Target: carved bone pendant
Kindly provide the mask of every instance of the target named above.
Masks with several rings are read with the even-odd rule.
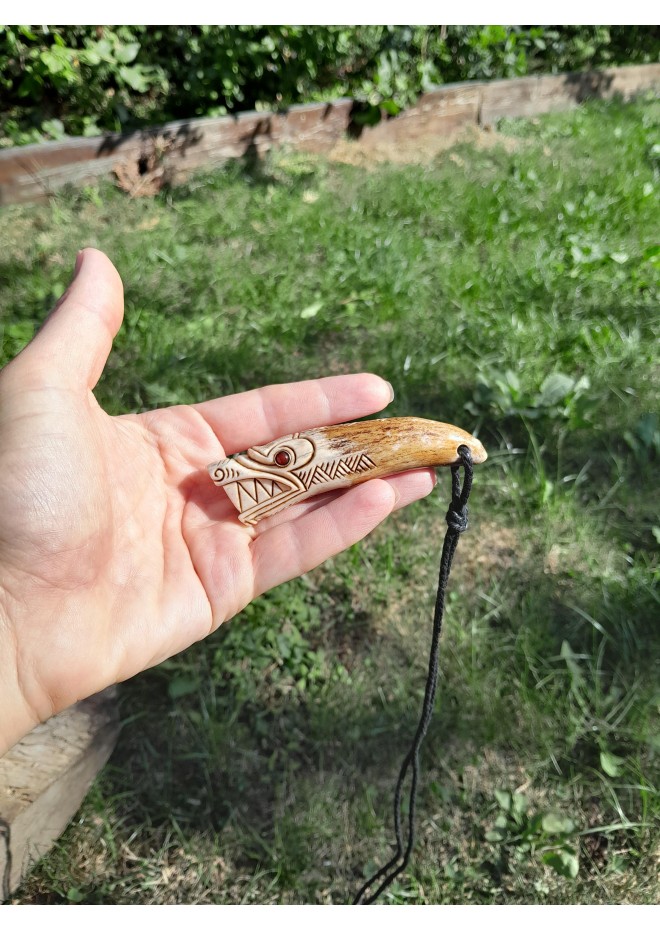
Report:
[[[405,417],[349,423],[313,429],[276,440],[266,445],[253,447],[245,452],[209,465],[208,470],[215,484],[223,488],[238,511],[239,519],[246,524],[253,524],[291,505],[321,493],[349,487],[368,480],[426,466],[449,466],[459,463],[457,448],[463,444],[470,448],[475,463],[485,462],[487,454],[479,440],[458,427],[421,418]]]

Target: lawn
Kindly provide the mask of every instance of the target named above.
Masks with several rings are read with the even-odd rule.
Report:
[[[152,199],[130,200],[109,185],[66,194],[45,205],[5,208],[0,233],[0,363],[17,353],[66,285],[78,247],[93,244],[109,253],[126,282],[126,320],[97,393],[111,413],[133,411],[322,374],[371,369],[393,382],[392,414],[429,416],[477,431],[491,456],[475,473],[470,530],[461,539],[450,584],[436,713],[423,751],[418,840],[412,865],[384,897],[391,903],[660,903],[660,630],[657,587],[660,523],[657,335],[660,273],[660,103],[648,100],[632,104],[592,104],[574,112],[501,125],[502,145],[459,144],[427,165],[345,166],[283,152],[256,166],[231,166]],[[419,715],[449,479],[444,471],[434,496],[395,516],[364,542],[310,574],[261,598],[207,641],[128,683],[121,690],[122,733],[117,749],[66,834],[12,898],[19,903],[343,903],[391,852],[391,792]]]

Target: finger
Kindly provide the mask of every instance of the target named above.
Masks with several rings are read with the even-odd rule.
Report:
[[[120,276],[111,262],[101,251],[89,248],[79,253],[71,283],[25,352],[25,358],[34,364],[34,374],[52,384],[94,388],[100,376],[123,318],[123,287]]]
[[[212,428],[227,456],[254,446],[265,443],[294,432],[360,418],[382,410],[394,398],[391,385],[376,375],[365,373],[328,377],[320,379],[270,386],[197,404],[195,408]]]
[[[402,491],[406,504],[428,493],[433,485],[428,473],[418,472],[412,476],[402,475],[395,479],[373,480],[349,490],[333,501],[298,518],[268,529],[254,540],[251,547],[254,572],[254,597],[277,585],[307,572],[366,536],[394,510],[401,501]]]
[[[420,469],[387,478],[388,483],[394,488],[397,498],[394,508],[394,512],[402,509],[415,501],[422,499],[432,492],[436,484],[436,473],[433,468]]]
[[[414,470],[385,478],[394,489],[397,497],[393,511],[397,511],[430,493],[436,485],[436,474],[434,469],[430,468]],[[320,494],[283,510],[277,514],[260,522],[257,527],[257,534],[263,534],[272,527],[297,519],[326,505],[349,492],[345,489]]]

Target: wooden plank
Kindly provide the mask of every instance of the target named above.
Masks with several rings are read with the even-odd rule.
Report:
[[[79,703],[36,728],[0,759],[0,900],[5,900],[20,883],[35,862],[47,852],[66,827],[83,800],[93,780],[108,759],[116,742],[119,728],[114,687]]]
[[[563,76],[525,77],[515,81],[497,81],[483,85],[482,92],[480,116],[480,125],[490,126],[498,119],[505,117],[529,117],[557,109],[566,109],[574,101],[564,92]]]
[[[195,169],[212,167],[231,159],[253,155],[261,156],[274,147],[286,144],[297,149],[313,152],[328,151],[345,133],[349,124],[352,100],[340,100],[332,103],[302,106],[281,114],[249,112],[237,116],[179,121],[139,132],[91,139],[74,139],[0,150],[0,204],[43,200],[66,184],[81,186],[102,177],[110,177],[117,165],[139,161],[160,147],[164,167],[179,181]]]
[[[305,107],[294,107],[285,114],[279,114],[279,132],[276,139],[278,144],[284,144],[304,151],[316,153],[328,152],[346,133],[350,124],[353,101],[349,99],[341,99],[330,103],[313,105]]]
[[[326,104],[296,106],[283,113],[251,112],[232,117],[202,118],[173,122],[136,133],[54,142],[0,150],[0,205],[44,199],[68,183],[77,186],[93,183],[100,177],[110,177],[118,166],[129,166],[133,175],[139,174],[141,164],[155,152],[169,179],[180,182],[196,169],[213,167],[235,157],[259,156],[280,145],[311,152],[327,152],[342,139],[351,121],[352,100],[342,99]],[[447,136],[471,122],[487,126],[502,117],[530,116],[568,108],[592,97],[609,98],[617,94],[628,100],[635,94],[660,86],[660,63],[619,67],[596,72],[529,77],[491,82],[469,82],[442,86],[422,96],[414,106],[395,117],[363,130],[361,141],[368,149],[384,142]]]
[[[35,202],[45,200],[59,189],[67,184],[79,187],[94,183],[101,178],[110,176],[115,163],[109,159],[99,159],[52,167],[47,170],[31,168],[28,172],[17,176],[5,185],[0,184],[0,204]]]
[[[367,148],[375,148],[385,142],[407,141],[435,136],[449,136],[469,124],[475,124],[479,116],[481,84],[460,84],[441,88],[423,95],[414,105],[393,118],[384,120],[372,127],[365,127],[360,136],[360,143]]]
[[[566,92],[572,95],[579,103],[589,99],[611,99],[618,96],[625,100],[629,100],[643,92],[657,90],[660,85],[660,63],[642,65],[634,65],[600,71],[582,72],[564,75]]]
[[[640,93],[660,86],[660,63],[607,69],[602,71],[583,72],[495,81],[481,85],[482,91],[480,121],[483,126],[490,126],[498,119],[505,117],[529,117],[549,112],[569,109],[588,99],[610,99],[618,95],[627,100]]]

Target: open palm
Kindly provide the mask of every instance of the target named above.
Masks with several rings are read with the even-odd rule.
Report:
[[[209,462],[292,432],[365,416],[381,409],[392,399],[389,385],[374,375],[350,375],[270,387],[189,406],[179,406],[136,415],[109,417],[92,395],[124,313],[120,276],[102,253],[89,249],[80,254],[71,286],[33,341],[0,374],[0,703],[4,710],[0,730],[0,753],[39,721],[82,698],[160,662],[207,635],[264,591],[304,572],[363,537],[394,509],[430,492],[434,479],[430,469],[370,482],[340,494],[310,501],[251,528],[241,525],[226,495],[212,484],[205,467]]]

